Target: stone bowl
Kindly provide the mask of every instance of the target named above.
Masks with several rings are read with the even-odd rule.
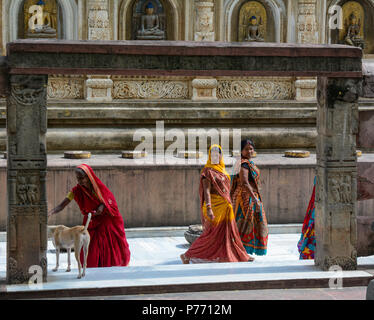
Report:
[[[64,158],[71,159],[87,159],[91,157],[91,152],[85,151],[68,151],[64,152]]]
[[[188,230],[184,233],[185,239],[191,244],[202,234],[203,230],[203,229],[202,225],[190,225]]]
[[[122,158],[131,159],[137,159],[142,158],[147,156],[147,152],[145,151],[133,151],[125,150],[127,151],[122,151]]]
[[[310,156],[310,152],[309,151],[299,150],[287,150],[289,151],[285,151],[284,155],[285,157],[296,158],[306,158]]]

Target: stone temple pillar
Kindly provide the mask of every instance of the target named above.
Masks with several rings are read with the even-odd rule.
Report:
[[[44,282],[47,278],[47,261],[46,257],[47,247],[47,208],[46,185],[46,170],[47,166],[46,149],[47,114],[46,105],[47,75],[10,75],[10,93],[7,99],[7,185],[8,209],[7,232],[7,284],[13,284],[27,282],[34,272],[42,269]]]
[[[315,257],[315,264],[325,271],[332,266],[338,265],[344,270],[353,270],[357,268],[357,253],[356,249],[357,237],[356,215],[357,211],[357,169],[356,146],[356,135],[358,131],[358,98],[361,87],[361,79],[329,78],[319,76],[317,90],[318,105],[317,126],[318,133],[317,148],[317,165],[315,229],[317,241]]]

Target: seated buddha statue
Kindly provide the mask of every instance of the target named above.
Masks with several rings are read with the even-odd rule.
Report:
[[[360,35],[360,31],[361,27],[360,23],[357,23],[357,19],[353,12],[349,17],[349,23],[350,21],[348,28],[347,33],[344,39],[345,44],[351,45],[352,46],[356,46],[361,48],[364,49],[364,44],[365,44],[364,40]]]
[[[33,15],[28,19],[28,26],[27,37],[32,38],[56,38],[56,29],[51,27],[51,22],[52,20],[49,12],[44,11],[44,1],[41,0],[35,5],[30,6],[28,12]]]
[[[154,14],[154,8],[152,3],[148,3],[145,10],[146,12],[147,13],[141,16],[140,28],[137,32],[137,39],[142,40],[160,40],[165,39],[165,31],[161,30],[160,27],[159,18],[157,14]]]
[[[260,42],[264,41],[264,40],[261,35],[259,29],[260,24],[257,22],[257,18],[256,16],[252,16],[249,20],[249,25],[247,31],[247,35],[244,41],[260,41]]]

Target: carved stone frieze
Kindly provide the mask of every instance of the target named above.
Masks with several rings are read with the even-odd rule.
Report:
[[[112,95],[114,99],[189,99],[189,84],[187,80],[166,80],[162,79],[158,80],[129,79],[118,77],[113,77],[113,84]]]
[[[228,100],[245,100],[249,99],[260,100],[292,100],[295,96],[295,86],[292,78],[274,78],[256,77],[258,78],[244,79],[218,79],[217,94],[217,99]]]
[[[48,80],[47,95],[48,99],[84,99],[84,83],[85,79],[81,76],[49,76]]]

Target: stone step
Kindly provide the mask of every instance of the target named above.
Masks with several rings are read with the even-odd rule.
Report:
[[[86,276],[80,280],[76,279],[76,269],[69,273],[61,270],[56,273],[49,272],[48,281],[38,288],[34,285],[3,285],[0,290],[0,299],[54,298],[63,297],[125,295],[182,292],[222,291],[231,290],[285,289],[290,288],[329,288],[329,283],[334,285],[334,278],[337,273],[320,271],[314,265],[314,261],[302,261],[290,262],[286,261],[280,264],[272,264],[267,266],[244,262],[240,263],[213,263],[209,264],[129,267],[96,268],[88,269]],[[367,286],[374,276],[367,271],[343,271],[341,275],[343,287],[362,286]]]

